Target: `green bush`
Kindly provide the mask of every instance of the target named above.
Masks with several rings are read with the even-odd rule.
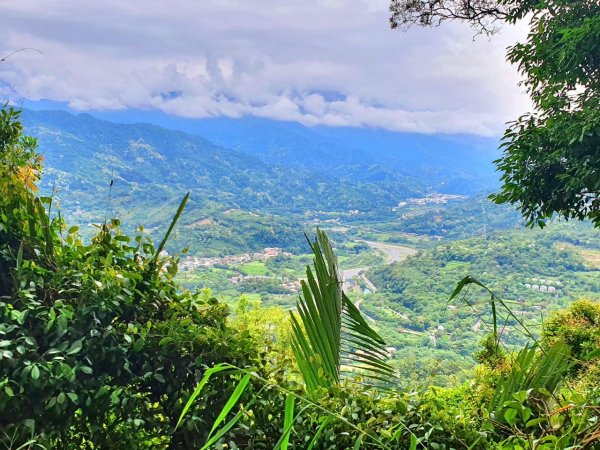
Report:
[[[562,341],[568,344],[572,349],[574,357],[579,360],[585,359],[588,354],[595,350],[600,349],[600,304],[587,300],[581,300],[574,303],[567,309],[554,314],[545,322],[543,330],[543,340],[547,343],[553,343],[557,341]]]
[[[34,139],[23,136],[18,113],[5,107],[0,114],[0,448],[162,449],[198,449],[212,436],[212,448],[380,449],[455,448],[554,449],[597,447],[600,434],[600,386],[592,381],[600,372],[597,360],[599,305],[582,301],[547,322],[540,347],[526,348],[515,354],[499,350],[496,337],[488,338],[478,356],[483,364],[472,381],[453,389],[432,388],[412,393],[391,389],[384,391],[362,386],[360,378],[348,378],[325,389],[316,386],[309,397],[292,362],[289,335],[271,328],[272,320],[283,324],[282,315],[248,313],[243,302],[233,328],[227,321],[228,308],[210,296],[208,291],[192,292],[180,289],[174,281],[178,259],[161,251],[185,204],[185,198],[163,241],[156,247],[140,228],[133,238],[124,234],[117,219],[98,225],[94,239],[84,244],[76,227],[67,229],[59,215],[52,213],[52,199],[35,195],[41,164]]]
[[[75,227],[67,230],[59,217],[50,218],[52,198],[36,198],[31,177],[40,169],[34,140],[22,136],[17,111],[3,109],[0,116],[0,181],[3,194],[0,198],[0,418],[0,440],[10,449],[33,439],[47,448],[190,448],[200,443],[232,383],[219,379],[188,416],[183,428],[173,431],[184,401],[206,368],[223,361],[244,367],[259,357],[251,340],[232,331],[225,324],[228,308],[202,293],[181,292],[173,280],[177,267],[177,259],[163,254],[140,232],[133,240],[121,233],[118,221],[102,224],[89,245],[82,242]]]

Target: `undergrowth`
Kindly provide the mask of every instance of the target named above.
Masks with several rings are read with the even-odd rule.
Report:
[[[504,349],[495,329],[477,356],[481,363],[470,381],[456,389],[424,388],[412,392],[365,386],[360,375],[306,385],[302,374],[318,379],[322,375],[306,352],[289,350],[289,339],[276,340],[267,332],[254,333],[249,327],[234,327],[226,320],[230,310],[205,291],[189,292],[174,283],[179,258],[164,253],[164,246],[187,201],[186,195],[164,239],[157,246],[140,229],[132,238],[122,232],[118,219],[99,224],[92,240],[84,243],[76,227],[69,228],[53,207],[53,199],[36,195],[36,185],[43,165],[33,138],[23,136],[18,112],[6,107],[0,111],[0,448],[162,449],[233,448],[345,449],[350,448],[414,449],[421,448],[581,449],[600,448],[600,351],[600,305],[582,301],[548,321],[541,339],[517,352]],[[296,345],[302,344],[303,323],[295,323]],[[492,309],[508,307],[491,294]],[[359,316],[352,311],[355,329],[362,327]],[[330,353],[340,369],[341,359]],[[367,345],[378,343],[376,333]],[[321,249],[313,245],[317,259]]]

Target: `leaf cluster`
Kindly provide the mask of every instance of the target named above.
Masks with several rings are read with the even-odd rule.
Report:
[[[504,135],[502,145],[505,154],[496,162],[502,174],[503,188],[493,198],[496,202],[517,204],[530,225],[545,226],[546,220],[556,214],[567,219],[590,219],[596,226],[600,226],[600,177],[597,172],[600,160],[600,5],[593,1],[554,1],[535,8],[527,41],[509,48],[508,60],[517,65],[524,77],[524,83],[536,109],[514,121]]]
[[[17,112],[3,110],[0,116],[3,121],[0,173],[4,176],[1,186],[13,185],[0,199],[0,430],[0,442],[17,446],[34,437],[38,445],[50,448],[186,448],[201,440],[206,431],[205,422],[210,421],[229,388],[226,380],[221,380],[221,387],[206,394],[179,430],[174,429],[183,403],[206,368],[223,361],[244,366],[260,357],[251,340],[242,338],[226,326],[227,307],[201,292],[181,291],[174,281],[178,259],[163,252],[164,244],[176,221],[158,247],[141,230],[132,238],[122,233],[118,219],[98,226],[92,242],[83,243],[76,226],[66,229],[60,216],[50,218],[51,198],[37,198],[22,179],[11,177],[14,169],[29,164],[35,151],[34,142],[21,138]]]

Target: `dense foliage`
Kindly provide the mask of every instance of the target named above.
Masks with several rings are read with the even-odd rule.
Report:
[[[513,23],[530,18],[530,30],[526,41],[509,48],[508,61],[517,65],[524,78],[523,83],[533,102],[534,111],[519,118],[512,123],[504,135],[502,145],[505,154],[495,162],[502,173],[502,189],[493,197],[496,202],[516,204],[530,225],[544,226],[546,220],[556,214],[567,219],[590,219],[596,226],[600,226],[600,178],[596,170],[600,165],[600,32],[600,5],[595,0],[518,0],[474,1],[452,0],[433,1],[393,0],[391,4],[391,22],[393,27],[417,24],[426,26],[437,25],[448,20],[466,21],[485,32],[494,32],[498,23],[504,22]]]
[[[308,449],[391,448],[554,449],[597,447],[600,434],[600,388],[597,382],[600,307],[594,303],[577,303],[571,310],[553,317],[540,342],[517,353],[498,350],[499,340],[488,341],[479,356],[482,365],[468,383],[452,389],[430,388],[415,392],[395,390],[381,391],[363,386],[360,376],[323,387],[307,387],[295,365],[312,363],[298,352],[290,352],[289,322],[283,312],[249,309],[248,301],[241,301],[233,323],[225,320],[229,309],[212,298],[209,292],[182,291],[174,281],[178,260],[162,252],[187,199],[186,195],[163,240],[156,246],[140,230],[133,239],[123,233],[116,220],[101,224],[92,240],[84,244],[76,227],[66,228],[60,215],[52,213],[52,199],[34,194],[41,164],[35,140],[22,136],[17,112],[5,109],[0,116],[0,308],[0,443],[6,448],[289,448]],[[356,310],[352,316],[358,326],[366,325]],[[314,268],[323,275],[323,262]],[[315,285],[306,288],[315,294]]]
[[[530,224],[538,223],[543,226],[545,220],[556,213],[566,218],[590,219],[596,226],[600,226],[600,177],[597,172],[600,162],[600,43],[600,5],[594,1],[550,1],[547,5],[523,7],[518,17],[530,12],[534,13],[527,42],[518,44],[509,50],[508,60],[518,65],[525,78],[524,83],[535,105],[535,111],[518,119],[503,136],[504,155],[498,162],[498,167],[503,173],[503,188],[495,198],[497,202],[517,203]]]
[[[65,230],[59,217],[51,219],[47,213],[51,206],[51,199],[34,197],[31,189],[39,164],[35,152],[35,140],[22,136],[17,113],[11,110],[2,110],[1,171],[3,194],[0,198],[0,265],[2,277],[0,304],[0,441],[11,448],[12,443],[19,445],[30,439],[49,448],[139,448],[167,446],[188,448],[202,439],[203,422],[213,416],[223,394],[210,393],[199,406],[204,412],[201,420],[192,414],[185,427],[174,433],[174,427],[182,406],[182,400],[194,387],[203,368],[218,360],[242,365],[259,356],[251,343],[225,326],[226,307],[200,293],[180,292],[173,281],[177,259],[162,255],[149,239],[139,235],[132,239],[122,234],[116,221],[102,225],[90,244],[85,244],[79,239],[76,227]]]

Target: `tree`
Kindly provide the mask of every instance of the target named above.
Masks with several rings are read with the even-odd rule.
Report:
[[[165,243],[185,205],[183,201],[163,241],[156,248],[149,238],[140,234],[132,238],[123,233],[117,220],[104,224],[89,243],[85,243],[75,227],[67,228],[59,216],[50,216],[52,199],[35,195],[41,164],[35,139],[24,135],[18,110],[0,107],[0,448],[107,448],[132,450],[146,448],[198,448],[208,432],[204,423],[213,423],[231,387],[230,378],[215,379],[212,389],[190,412],[182,426],[175,429],[184,399],[189,396],[201,375],[217,364],[228,363],[250,368],[260,355],[248,338],[227,326],[228,307],[202,292],[182,291],[175,281],[178,258],[161,253]]]
[[[530,29],[526,42],[516,44],[508,50],[507,59],[518,67],[524,78],[523,84],[533,100],[534,110],[510,123],[501,141],[503,156],[495,162],[502,175],[503,184],[499,192],[490,197],[497,203],[516,204],[529,225],[543,227],[548,219],[555,215],[568,219],[590,219],[596,227],[600,226],[600,4],[596,0],[449,0],[391,0],[391,28],[406,28],[414,24],[425,26],[436,26],[446,21],[457,20],[467,22],[483,33],[494,34],[502,22],[513,23],[530,16]]]
[[[391,27],[405,29],[416,24],[422,26],[439,26],[442,22],[456,20],[465,21],[476,27],[486,34],[492,34],[499,30],[498,22],[507,20],[508,9],[502,1],[476,0],[392,0],[390,7],[391,14],[390,21]]]

